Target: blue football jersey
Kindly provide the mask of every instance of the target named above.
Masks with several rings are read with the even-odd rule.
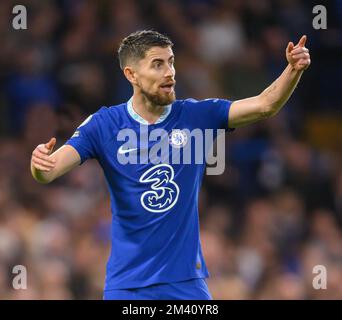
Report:
[[[164,108],[164,112],[156,123],[150,125],[136,113],[132,107],[132,98],[126,103],[115,106],[101,108],[85,120],[66,143],[74,147],[80,155],[82,165],[87,159],[96,158],[103,170],[110,194],[112,219],[112,247],[106,270],[105,290],[145,287],[154,284],[184,281],[190,279],[210,277],[202,253],[199,232],[198,197],[206,163],[193,162],[195,155],[190,142],[192,138],[186,133],[195,130],[203,132],[207,129],[223,129],[228,132],[228,115],[231,101],[223,99],[209,99],[198,101],[193,99],[177,100]],[[191,149],[192,161],[185,163],[172,161],[172,154],[181,156],[187,147]],[[164,148],[157,149],[151,159],[148,155],[158,143],[162,141]],[[161,132],[160,137],[150,137],[152,132]]]

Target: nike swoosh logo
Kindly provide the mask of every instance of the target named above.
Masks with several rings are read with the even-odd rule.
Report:
[[[123,149],[123,146],[122,146],[118,149],[118,153],[121,154],[123,154],[131,152],[137,150],[138,148]]]

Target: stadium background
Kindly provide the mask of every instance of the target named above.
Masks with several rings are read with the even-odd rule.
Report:
[[[202,245],[211,277],[208,281],[214,299],[342,299],[342,131],[340,94],[342,79],[342,1],[257,0],[212,1],[208,0],[164,1],[101,0],[97,1],[20,1],[28,9],[28,29],[17,31],[11,28],[12,9],[16,2],[1,0],[0,5],[0,263],[0,299],[101,299],[105,273],[105,266],[110,246],[110,221],[109,200],[101,170],[95,161],[90,161],[49,185],[41,185],[34,181],[29,170],[30,156],[35,146],[56,135],[59,148],[86,116],[104,105],[108,106],[127,100],[131,94],[131,88],[119,69],[115,51],[121,38],[138,29],[153,28],[170,36],[175,44],[178,98],[192,97],[196,98],[223,97],[233,100],[257,94],[275,79],[286,65],[285,50],[288,41],[297,41],[302,34],[307,34],[312,63],[286,107],[274,118],[236,130],[226,138],[226,170],[223,175],[205,177],[200,199],[200,216]],[[313,30],[312,25],[312,7],[317,4],[324,4],[328,11],[328,30]],[[12,267],[19,264],[26,266],[28,273],[28,290],[12,289]],[[328,272],[328,290],[314,290],[312,285],[314,265],[324,265]]]

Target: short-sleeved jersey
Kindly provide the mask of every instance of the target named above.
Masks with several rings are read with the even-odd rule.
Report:
[[[87,159],[96,158],[103,170],[111,198],[112,228],[112,245],[106,271],[105,290],[143,287],[158,283],[171,283],[197,278],[207,278],[209,274],[203,257],[200,240],[199,228],[198,198],[204,171],[206,166],[204,152],[197,160],[202,157],[205,161],[195,161],[196,153],[191,132],[203,133],[209,129],[214,130],[214,139],[218,128],[228,131],[228,115],[231,101],[222,99],[208,99],[200,101],[192,99],[174,101],[172,105],[166,106],[160,119],[154,124],[148,124],[133,111],[132,100],[117,106],[103,107],[84,121],[66,143],[74,147],[80,155],[82,165]],[[178,154],[180,160],[187,149],[190,153],[192,161],[172,161],[172,155]],[[157,142],[163,145],[162,149],[157,147]]]

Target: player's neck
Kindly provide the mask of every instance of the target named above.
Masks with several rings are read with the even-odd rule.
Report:
[[[154,124],[160,117],[164,110],[164,106],[156,105],[154,104],[143,96],[133,95],[132,104],[133,110],[140,116],[150,124]]]

